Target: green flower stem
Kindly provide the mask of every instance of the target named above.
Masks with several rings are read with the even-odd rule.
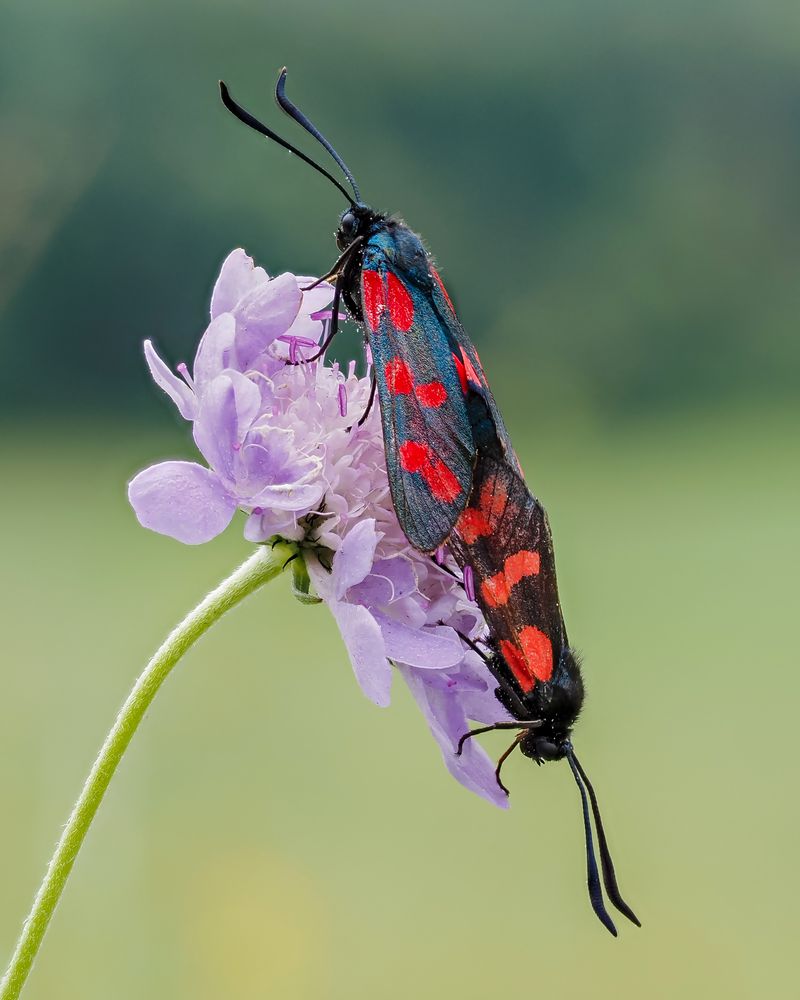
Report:
[[[297,547],[281,541],[273,547],[263,545],[231,575],[204,599],[171,633],[142,672],[121,710],[98,755],[71,814],[48,867],[0,987],[0,1000],[16,1000],[22,990],[79,851],[116,768],[157,692],[173,668],[192,645],[228,611],[257,589],[279,575],[290,558],[297,553]]]

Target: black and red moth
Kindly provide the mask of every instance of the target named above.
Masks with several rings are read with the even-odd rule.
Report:
[[[640,927],[638,919],[621,895],[602,822],[596,794],[572,747],[571,731],[584,703],[584,688],[579,659],[570,647],[559,599],[552,537],[546,512],[507,459],[496,436],[492,436],[490,415],[485,412],[480,420],[480,444],[469,503],[449,539],[448,546],[462,570],[467,592],[479,603],[490,631],[486,650],[462,636],[484,660],[498,682],[496,697],[516,721],[495,723],[464,734],[458,748],[459,754],[466,739],[497,729],[519,729],[510,747],[499,757],[496,773],[498,784],[507,792],[501,778],[501,766],[515,748],[538,763],[566,759],[579,789],[583,812],[589,898],[595,914],[615,937],[617,930],[605,907],[593,845],[590,805],[597,833],[603,881],[609,901],[624,915]]]
[[[612,934],[618,933],[605,908],[593,844],[590,807],[597,831],[603,880],[611,904],[636,924],[640,923],[619,892],[594,790],[575,755],[569,734],[583,704],[584,688],[578,659],[569,647],[557,591],[552,540],[545,511],[526,486],[498,408],[487,383],[477,352],[457,319],[453,305],[421,239],[399,219],[377,212],[363,203],[351,170],[317,128],[285,95],[286,69],[282,70],[275,90],[278,106],[328,150],[352,188],[352,194],[331,173],[244,110],[220,82],[223,104],[243,123],[298,156],[333,183],[350,204],[341,216],[335,239],[342,254],[326,277],[335,280],[331,327],[314,360],[326,349],[336,332],[341,301],[363,326],[373,362],[373,391],[377,388],[392,500],[402,528],[412,547],[431,554],[446,542],[462,571],[465,588],[479,602],[490,630],[487,652],[464,637],[486,662],[498,682],[497,698],[514,718],[465,734],[461,741],[493,729],[520,729],[517,737],[498,763],[497,781],[505,758],[516,747],[538,763],[566,758],[579,789],[583,806],[589,897],[595,913]]]
[[[319,353],[326,349],[337,330],[339,306],[342,299],[353,318],[362,323],[373,360],[373,375],[378,392],[392,501],[402,528],[411,545],[423,552],[435,552],[447,539],[468,502],[477,452],[468,388],[484,402],[511,462],[516,461],[499,411],[484,376],[477,352],[457,319],[452,303],[420,238],[400,220],[375,211],[364,204],[350,170],[321,133],[285,95],[285,68],[276,85],[278,106],[319,141],[339,165],[353,189],[351,195],[337,179],[234,102],[224,84],[219,84],[224,105],[242,122],[291,151],[332,181],[351,205],[341,216],[336,235],[341,254],[328,277],[336,277],[331,327]]]

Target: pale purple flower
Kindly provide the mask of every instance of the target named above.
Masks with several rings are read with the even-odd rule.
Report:
[[[458,741],[473,720],[486,724],[510,718],[494,695],[496,684],[482,660],[458,634],[475,639],[486,633],[485,624],[474,601],[450,574],[446,549],[435,560],[411,550],[392,509],[377,406],[361,426],[357,426],[370,394],[370,377],[357,378],[353,363],[345,373],[323,361],[293,364],[316,351],[330,315],[331,286],[324,284],[304,292],[315,279],[285,274],[272,279],[239,249],[225,260],[212,296],[211,321],[198,346],[192,373],[182,364],[173,372],[146,341],[145,354],[152,376],[192,425],[194,441],[207,464],[169,460],[142,471],[129,484],[129,499],[142,525],[188,544],[204,543],[223,531],[239,509],[245,513],[244,534],[250,541],[265,542],[277,536],[298,542],[315,591],[330,607],[348,650],[357,681],[366,695],[378,705],[389,705],[394,666],[406,682],[426,718],[451,773],[465,786],[502,807],[507,800],[495,781],[493,764],[475,740],[466,742],[462,756],[455,757]]]
[[[329,605],[348,646],[356,676],[365,694],[379,705],[389,705],[392,674],[389,661],[401,662],[420,669],[438,670],[458,666],[464,659],[462,643],[453,629],[437,623],[429,623],[420,595],[413,565],[408,556],[399,554],[389,558],[376,559],[378,536],[374,519],[368,518],[357,523],[344,539],[334,559],[331,572],[326,571],[313,556],[307,560],[308,570],[317,592]]]
[[[476,606],[470,604],[451,576],[441,571],[432,561],[405,547],[403,552],[388,558],[375,559],[378,537],[373,519],[362,520],[351,529],[334,558],[331,573],[312,555],[306,562],[316,591],[330,607],[348,649],[356,677],[366,695],[379,705],[389,705],[393,663],[413,694],[439,744],[447,767],[462,784],[498,805],[506,806],[506,796],[497,785],[492,764],[479,744],[468,740],[460,757],[455,756],[459,738],[469,729],[469,720],[488,723],[509,719],[494,695],[496,685],[481,659],[461,641],[458,632],[470,634],[483,624]]]
[[[192,462],[170,461],[148,468],[135,477],[128,488],[130,500],[142,525],[190,544],[204,543],[217,535],[230,523],[237,508],[262,512],[277,525],[319,504],[325,488],[320,478],[322,463],[319,457],[296,448],[294,431],[263,421],[260,386],[244,375],[231,369],[210,380],[198,402],[193,431],[195,442],[210,468]]]

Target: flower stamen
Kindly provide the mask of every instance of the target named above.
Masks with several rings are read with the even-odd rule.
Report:
[[[467,598],[471,601],[475,601],[474,574],[471,565],[467,564],[463,570],[463,585]]]
[[[181,362],[176,367],[177,372],[181,375],[190,388],[194,389],[194,382],[186,364],[187,363]]]

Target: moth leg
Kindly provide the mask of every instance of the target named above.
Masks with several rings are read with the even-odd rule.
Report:
[[[488,732],[498,730],[519,728],[521,724],[517,721],[511,722],[502,722],[478,728],[467,732],[460,737],[456,754],[458,757],[462,754],[464,743],[469,739]]]
[[[501,722],[471,730],[464,734],[460,737],[457,750],[455,755],[460,756],[462,752],[464,743],[471,738],[488,732],[497,730],[518,729],[524,731],[520,734],[519,739],[523,735],[525,731],[538,728],[542,726],[542,720],[533,720],[527,721],[513,720],[515,721]]]
[[[438,569],[447,574],[460,584],[462,583],[462,577],[454,572],[446,566],[436,561],[435,556],[430,556],[434,561],[434,563]],[[471,641],[461,633],[457,633],[467,642],[470,643]],[[444,622],[440,623],[444,625]]]
[[[338,276],[341,269],[354,251],[360,244],[364,242],[365,237],[363,235],[356,238],[339,257],[327,274],[324,275],[308,286],[301,288],[301,291],[308,291],[317,287],[321,284]]]
[[[332,305],[332,314],[330,330],[318,349],[313,355],[296,362],[289,361],[288,364],[306,364],[319,359],[324,353],[334,338],[338,330],[339,311],[341,296],[341,281],[337,281],[334,290],[334,295]]]
[[[370,392],[366,407],[362,415],[355,425],[348,427],[346,431],[351,431],[354,427],[361,427],[366,420],[368,416],[374,401],[376,390],[376,378],[373,369]]]
[[[504,693],[502,698],[497,694],[498,699],[505,708],[519,719],[524,717],[528,711],[523,701],[512,687],[501,677],[497,675],[495,668],[495,656],[482,650],[473,640],[457,629],[454,629],[464,642],[483,660],[500,684],[497,691]],[[533,726],[523,723],[517,723],[517,725],[535,728],[542,724],[537,720]]]
[[[476,642],[463,633],[459,629],[454,629],[461,639],[488,665],[492,662],[492,656],[488,654],[478,646]],[[445,567],[439,567],[443,569],[456,579],[460,580],[457,576]]]
[[[516,737],[512,743],[500,757],[496,766],[495,775],[497,783],[502,790],[508,797],[509,791],[501,780],[501,769],[504,762],[516,748],[525,734],[525,730],[522,730]]]

